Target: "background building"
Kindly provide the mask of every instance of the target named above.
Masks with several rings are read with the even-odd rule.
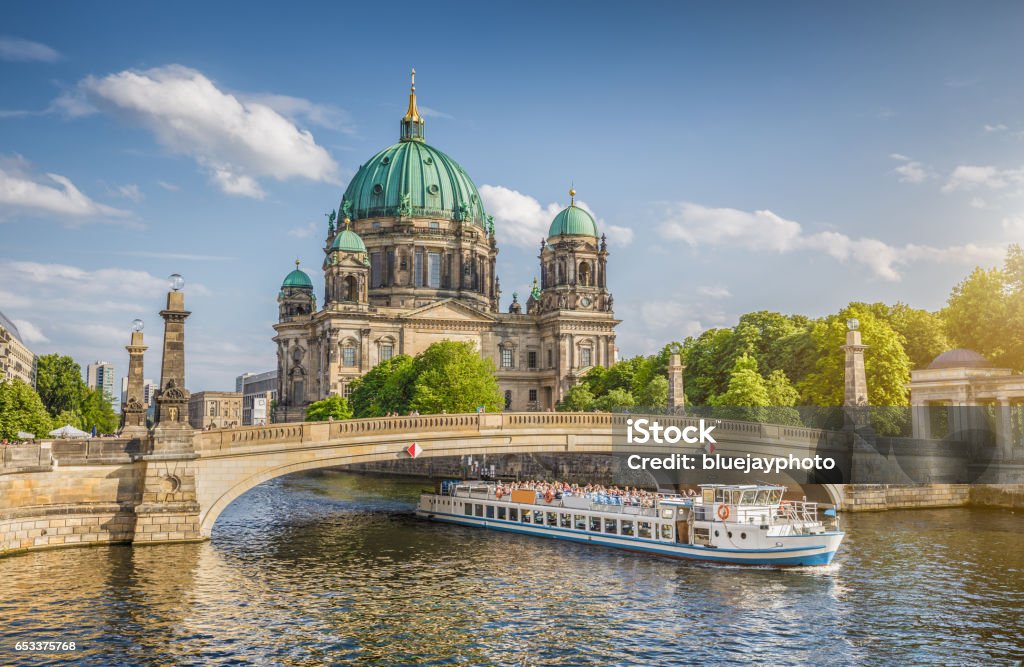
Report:
[[[273,370],[258,374],[244,373],[236,378],[236,391],[242,395],[242,424],[247,426],[254,425],[265,425],[271,422],[272,415],[271,411],[274,403],[277,399],[277,371]]]
[[[115,370],[113,364],[105,361],[97,361],[87,366],[87,375],[86,382],[89,387],[101,390],[108,399],[114,408],[115,412],[120,412],[120,406],[119,393],[115,393]]]
[[[34,387],[36,358],[24,343],[16,326],[7,317],[0,313],[0,381],[9,380],[17,378]]]
[[[154,393],[158,387],[151,379],[145,379],[143,384],[144,404],[148,409],[153,403],[153,397]],[[121,381],[121,404],[127,401],[127,388],[128,380],[127,376],[122,376]]]
[[[279,317],[276,330],[278,399],[277,421],[300,421],[308,404],[334,394],[349,395],[352,381],[396,354],[414,355],[442,340],[467,341],[495,365],[506,410],[552,410],[567,390],[594,367],[612,365],[616,359],[613,301],[607,282],[607,244],[591,214],[574,204],[575,191],[570,191],[570,204],[554,218],[538,252],[540,284],[536,280],[524,306],[515,293],[507,312],[499,312],[500,286],[496,273],[497,246],[493,223],[470,176],[450,156],[427,144],[413,84],[406,113],[400,122],[400,141],[372,156],[357,172],[342,197],[338,225],[329,220],[322,266],[325,284],[323,307],[318,309],[312,279],[298,267],[284,278],[278,297]]]
[[[241,407],[242,399],[241,394],[234,392],[203,391],[191,394],[189,398],[189,421],[191,426],[196,429],[235,427],[241,425]]]

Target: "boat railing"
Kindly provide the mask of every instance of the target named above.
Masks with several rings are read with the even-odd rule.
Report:
[[[814,523],[819,523],[818,510],[818,503],[806,501],[782,501],[778,508],[777,516],[793,524]]]

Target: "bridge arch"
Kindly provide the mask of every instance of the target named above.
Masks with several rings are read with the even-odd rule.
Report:
[[[414,441],[422,448],[422,457],[517,454],[613,454],[613,429],[624,428],[627,415],[603,413],[487,413],[479,414],[375,418],[334,422],[308,422],[197,433],[196,487],[200,511],[200,533],[208,538],[218,517],[234,500],[261,483],[288,474],[353,464],[410,458],[406,450]],[[827,445],[835,434],[819,430],[723,420],[717,423],[718,452],[752,452],[804,452]],[[827,484],[820,488],[840,508],[843,497],[841,485]],[[696,418],[658,416],[659,422],[684,426],[698,423]],[[837,439],[832,445],[839,449],[846,444]],[[671,446],[665,446],[665,455],[678,450]]]

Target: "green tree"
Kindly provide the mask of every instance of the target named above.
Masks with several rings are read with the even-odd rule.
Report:
[[[889,309],[888,321],[895,331],[902,336],[904,349],[911,363],[911,369],[926,368],[935,357],[950,348],[950,343],[945,330],[945,324],[939,315],[922,309],[916,309],[902,303],[898,303]]]
[[[407,355],[397,355],[388,360],[381,362],[362,377],[353,382],[349,398],[355,417],[368,417],[383,416],[393,412],[402,413],[408,412],[413,390],[414,379],[413,358]]]
[[[947,333],[957,346],[969,348],[981,353],[998,365],[1024,371],[1024,252],[1019,244],[1012,244],[1009,249],[1002,269],[997,268],[985,269],[978,267],[963,281],[954,288],[941,314],[946,324]]]
[[[766,407],[770,405],[770,399],[768,389],[764,379],[759,373],[756,359],[745,353],[736,360],[729,378],[727,391],[710,399],[710,405],[724,409],[715,412],[730,418],[738,419],[759,420],[762,414],[754,408]]]
[[[56,354],[47,354],[37,359],[36,389],[47,411],[53,417],[64,411],[75,411],[80,408],[85,388],[80,366],[70,357]]]
[[[654,409],[665,408],[668,404],[668,396],[669,384],[666,375],[660,375],[651,378],[641,390],[636,395],[635,404],[640,407]]]
[[[865,365],[869,404],[873,406],[906,406],[908,401],[905,385],[909,380],[910,361],[902,346],[902,337],[885,321],[877,317],[862,304],[852,304],[839,313],[820,320],[813,326],[812,337],[815,343],[817,360],[814,370],[798,384],[802,403],[817,406],[842,406],[844,399],[845,377],[845,352],[842,348],[846,339],[848,318],[859,319],[863,343],[871,347],[865,352]]]
[[[608,412],[614,412],[628,409],[634,407],[635,403],[634,397],[625,388],[617,387],[609,391],[603,396],[597,399],[594,403],[594,408],[601,411]]]
[[[114,433],[119,425],[119,417],[114,411],[107,395],[101,389],[89,389],[84,387],[77,412],[80,418],[80,428],[90,433],[94,426],[99,434],[107,434]]]
[[[498,386],[493,362],[482,358],[471,343],[465,342],[442,341],[433,344],[416,357],[413,364],[414,379],[410,408],[425,414],[473,412],[481,405],[488,411],[499,411],[504,403]]]
[[[592,410],[594,408],[595,398],[587,383],[579,383],[570,388],[566,393],[562,401],[558,404],[557,408],[559,411],[574,412],[583,412]]]
[[[328,421],[331,417],[335,420],[342,420],[351,418],[353,414],[348,402],[343,396],[337,395],[331,395],[324,399],[314,402],[307,407],[305,415],[305,421]]]
[[[19,379],[14,379],[0,383],[0,438],[15,439],[19,431],[29,432],[38,437],[44,437],[52,428],[53,422],[38,394],[33,388]]]

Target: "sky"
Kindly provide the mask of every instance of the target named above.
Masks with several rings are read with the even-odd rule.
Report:
[[[0,25],[0,306],[34,352],[71,354],[81,365],[107,359],[124,374],[132,319],[146,321],[148,377],[159,378],[160,317],[169,273],[186,279],[188,386],[193,390],[233,389],[235,375],[273,369],[277,288],[298,257],[324,299],[321,265],[326,219],[361,163],[395,141],[407,101],[409,68],[415,67],[427,141],[456,159],[474,180],[496,225],[504,310],[514,290],[524,295],[537,270],[537,247],[553,215],[567,204],[570,183],[609,239],[609,282],[615,298],[620,355],[642,354],[759,309],[823,316],[854,300],[896,302],[937,310],[972,267],[998,265],[1008,244],[1024,238],[1024,48],[1024,4],[1007,2],[795,3],[257,3],[64,3],[4,2]]]

